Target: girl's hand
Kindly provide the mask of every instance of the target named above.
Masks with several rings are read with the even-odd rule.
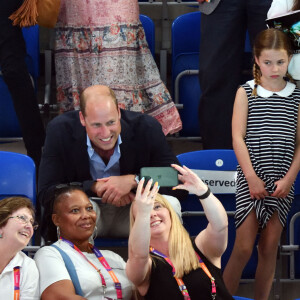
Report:
[[[265,197],[269,195],[266,189],[265,188],[265,182],[255,175],[254,177],[247,178],[248,185],[251,199],[255,200],[261,200],[265,198]]]
[[[181,166],[174,164],[170,165],[177,170],[180,174],[178,175],[178,179],[184,183],[180,184],[175,187],[173,187],[173,190],[177,189],[181,189],[186,190],[193,194],[195,194],[199,196],[204,194],[207,190],[207,185],[203,183],[203,182],[195,173],[185,166],[181,167]]]
[[[151,186],[153,181],[151,178],[148,182],[144,190],[143,187],[145,179],[143,178],[142,178],[139,183],[137,189],[135,198],[137,210],[138,213],[145,214],[149,214],[150,216],[151,211],[152,211],[156,196],[159,189],[158,184],[156,181],[152,189],[151,190]]]
[[[271,194],[271,196],[279,198],[284,198],[287,196],[291,189],[293,182],[290,182],[287,178],[283,177],[283,178],[275,182],[276,188],[273,194]]]

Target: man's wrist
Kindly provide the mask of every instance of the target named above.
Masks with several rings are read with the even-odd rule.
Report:
[[[91,191],[96,194],[96,188],[97,180],[95,180],[92,184],[90,188]]]

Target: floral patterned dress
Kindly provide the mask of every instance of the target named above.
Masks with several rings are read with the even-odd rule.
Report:
[[[55,30],[55,58],[57,93],[57,98],[62,112],[79,108],[79,95],[88,86],[99,84],[106,85],[112,88],[116,94],[120,108],[147,113],[156,118],[161,124],[165,134],[174,133],[180,130],[182,126],[179,114],[166,87],[161,80],[157,67],[146,42],[144,30],[139,20],[139,9],[137,0],[62,0],[60,13]]]

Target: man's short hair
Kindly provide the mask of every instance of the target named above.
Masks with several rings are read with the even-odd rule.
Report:
[[[81,93],[80,98],[80,109],[83,115],[84,116],[85,116],[86,102],[86,97],[84,96],[84,92],[85,90]],[[118,103],[116,96],[114,92],[111,88],[107,86],[108,90],[109,90],[109,94],[111,97],[116,106],[117,110],[118,108],[119,110]]]

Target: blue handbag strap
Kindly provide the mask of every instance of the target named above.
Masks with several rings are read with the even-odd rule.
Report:
[[[69,256],[63,250],[57,246],[53,244],[51,246],[57,249],[60,253],[64,261],[66,267],[71,279],[75,289],[76,294],[83,297],[83,293],[81,288],[77,273],[75,269],[75,267]]]

